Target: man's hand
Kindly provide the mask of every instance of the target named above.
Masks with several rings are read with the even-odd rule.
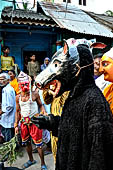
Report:
[[[4,114],[3,113],[3,112],[0,108],[0,115]]]
[[[31,118],[32,123],[33,123],[40,129],[48,129],[50,126],[51,121],[50,116],[38,115],[40,116],[36,117],[35,116]]]
[[[19,133],[19,128],[17,127],[15,127],[15,135]]]
[[[45,111],[41,111],[40,114],[46,116],[48,116],[48,113],[44,110]]]

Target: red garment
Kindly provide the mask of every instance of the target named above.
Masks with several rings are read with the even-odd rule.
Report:
[[[25,124],[25,122],[21,122],[21,133],[22,143],[24,144],[29,141],[29,140],[31,136],[34,142],[37,146],[41,146],[42,144],[42,130],[38,129],[39,128],[35,125],[31,123],[32,124]]]

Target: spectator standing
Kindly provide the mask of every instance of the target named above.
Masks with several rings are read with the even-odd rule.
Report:
[[[10,141],[11,138],[14,137],[14,125],[15,119],[16,105],[15,96],[15,92],[13,88],[9,83],[10,77],[7,73],[1,73],[0,76],[0,88],[2,88],[2,109],[0,110],[1,120],[0,119],[0,124],[2,127],[1,131],[4,137],[4,141],[6,142]]]
[[[20,93],[19,85],[17,80],[16,75],[14,70],[10,70],[8,73],[10,77],[10,85],[14,88],[16,95]]]
[[[44,64],[41,65],[41,71],[43,71],[48,65],[50,61],[50,60],[47,56],[44,60]]]
[[[34,80],[37,75],[38,73],[39,75],[40,70],[40,66],[38,61],[36,61],[36,57],[33,53],[30,58],[30,60],[32,61],[28,62],[27,68],[29,76],[31,76],[33,79]]]
[[[31,91],[30,83],[29,78],[25,73],[21,72],[19,73],[18,80],[21,88],[21,92],[19,96],[18,94],[16,97],[16,106],[15,125],[15,133],[18,133],[18,126],[19,120],[21,123],[21,132],[22,144],[26,146],[26,150],[28,154],[29,158],[29,160],[25,163],[23,164],[22,168],[27,168],[32,165],[36,163],[36,162],[33,158],[32,151],[32,147],[30,139],[31,137],[33,140],[33,141],[37,147],[38,152],[41,160],[41,170],[47,170],[47,168],[44,161],[44,156],[42,148],[42,130],[39,130],[30,120],[32,116],[38,113],[38,105],[43,115],[45,112],[45,110],[41,102],[39,95],[36,91],[32,92]]]
[[[103,54],[101,53],[100,53],[94,56],[94,79],[97,79],[102,73],[99,72],[100,65],[100,61]]]
[[[98,54],[94,56],[94,77],[96,85],[100,88],[101,91],[103,91],[105,87],[109,84],[110,84],[110,82],[105,80],[104,81],[104,76],[102,72],[100,72],[99,68],[100,70],[100,62],[103,55],[102,53],[98,53]]]
[[[2,49],[3,55],[1,55],[1,68],[2,72],[7,72],[12,69],[13,69],[14,63],[13,59],[10,55],[9,57],[10,49],[8,46],[4,46]]]

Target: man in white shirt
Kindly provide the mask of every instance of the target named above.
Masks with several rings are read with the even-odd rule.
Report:
[[[102,92],[104,92],[102,91],[106,88],[104,87],[107,87],[111,82],[104,80],[104,74],[102,74],[102,75],[98,77],[95,81],[96,85],[99,87]]]
[[[0,110],[0,115],[1,119],[0,120],[0,124],[2,127],[1,131],[4,137],[5,142],[6,142],[10,141],[12,137],[13,137],[15,133],[14,132],[14,127],[15,117],[16,107],[15,92],[13,88],[9,83],[10,77],[7,73],[1,73],[0,76],[0,87],[2,94],[2,108]]]

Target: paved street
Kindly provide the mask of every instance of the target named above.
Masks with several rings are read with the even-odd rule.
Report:
[[[18,158],[14,164],[13,163],[12,167],[18,167],[19,169],[23,169],[21,167],[26,161],[27,163],[28,158],[27,154],[25,150],[25,148],[23,148],[23,157],[20,158],[19,156]],[[54,170],[55,169],[54,166],[54,162],[52,154],[47,155],[45,156],[45,160],[48,170]],[[40,161],[39,155],[37,153],[33,153],[34,159],[38,161],[37,162],[36,164],[31,166],[32,167],[27,168],[27,170],[41,170]],[[5,167],[9,167],[9,166],[6,162],[4,165]]]

